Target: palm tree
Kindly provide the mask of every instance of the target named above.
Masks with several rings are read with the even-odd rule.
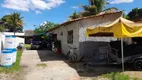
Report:
[[[6,26],[5,22],[0,19],[0,32],[4,31],[6,29],[5,24]]]
[[[23,17],[20,16],[20,13],[16,12],[15,12],[9,15],[4,16],[1,20],[4,22],[6,22],[4,23],[8,25],[7,26],[10,32],[16,32],[18,28],[19,29],[22,29],[23,27],[23,19],[22,21]]]
[[[96,7],[95,5],[91,6],[89,6],[83,5],[85,6],[82,6],[84,10],[85,11],[79,13],[83,16],[83,17],[93,15],[97,14]]]
[[[14,32],[18,29],[16,28],[22,28],[23,26],[23,19],[22,21],[23,17],[20,16],[20,13],[16,13],[18,12],[14,13],[16,12],[13,13],[11,14],[10,19],[8,19],[7,23],[8,21],[8,25],[9,23],[11,27],[11,31],[15,31]]]
[[[86,16],[95,15],[103,11],[106,4],[108,4],[106,0],[88,0],[89,2],[89,6],[85,5],[81,7],[84,9],[84,12],[82,12],[82,16]]]
[[[69,19],[73,20],[71,19],[76,19],[80,17],[78,13],[75,11],[69,16]]]
[[[92,6],[96,6],[96,12],[98,13],[102,11],[103,11],[104,8],[107,3],[106,0],[89,0],[90,5]]]

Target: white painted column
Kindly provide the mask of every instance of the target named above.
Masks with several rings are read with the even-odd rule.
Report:
[[[2,43],[2,34],[0,32],[0,65],[1,63],[1,54],[2,46],[1,48],[2,44],[1,41]]]
[[[0,37],[0,54],[1,52],[1,35]]]

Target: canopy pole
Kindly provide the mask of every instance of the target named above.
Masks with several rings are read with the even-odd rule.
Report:
[[[122,62],[122,72],[124,72],[124,56],[123,43],[123,38],[121,38],[121,48],[122,58],[121,56]]]

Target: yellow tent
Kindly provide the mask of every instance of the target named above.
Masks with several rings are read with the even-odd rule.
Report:
[[[142,24],[138,23],[134,23],[134,22],[128,20],[121,17],[119,18],[110,24],[106,25],[107,26],[102,26],[87,28],[86,31],[86,35],[89,36],[114,36],[116,38],[121,38],[121,43],[122,59],[122,71],[124,71],[124,63],[123,48],[123,38],[132,37],[142,37]]]
[[[120,38],[135,37],[142,37],[142,24],[138,23],[135,23],[131,21],[127,20],[123,18],[120,18],[118,19],[112,23],[105,26],[101,26],[89,28],[86,29],[86,35],[89,36],[114,36],[116,38]]]

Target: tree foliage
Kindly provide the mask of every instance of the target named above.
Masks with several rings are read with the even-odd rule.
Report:
[[[16,12],[13,13],[8,15],[6,15],[1,18],[1,23],[2,21],[4,25],[3,25],[7,30],[8,28],[10,32],[13,32],[22,31],[23,27],[23,17],[21,17],[20,13]],[[1,25],[2,27],[2,24]]]
[[[3,25],[0,25],[0,32],[4,31],[4,29],[5,29]]]
[[[111,7],[104,10],[106,12],[114,12],[119,11],[119,9],[115,7]]]
[[[95,10],[96,8],[96,13],[98,13],[104,10],[105,5],[107,4],[106,0],[89,0],[90,5],[92,6],[96,6],[96,7]]]
[[[82,7],[84,10],[84,12],[82,12],[82,16],[88,16],[97,14],[103,11],[105,6],[107,3],[107,1],[105,0],[89,0],[89,6],[87,5],[83,5]]]
[[[76,19],[80,17],[80,15],[75,11],[69,16],[69,20],[74,19]]]
[[[128,16],[128,19],[136,21],[140,19],[141,17],[142,19],[142,8],[133,8],[135,9],[131,9],[133,10],[129,12],[127,16]]]
[[[57,24],[50,22],[47,21],[45,22],[39,26],[33,25],[35,26],[34,33],[37,34],[41,33],[46,32],[50,29],[51,29],[58,25],[59,24]]]
[[[88,0],[89,4],[90,5],[81,5],[81,9],[82,7],[84,11],[77,13],[78,12],[71,13],[73,14],[69,16],[70,19],[74,19],[78,18],[83,17],[94,15],[95,15],[101,12],[107,13],[108,12],[115,12],[119,10],[118,8],[114,7],[109,8],[104,10],[105,7],[108,3],[109,5],[108,0]]]
[[[0,18],[0,32],[4,31],[5,27],[4,24],[5,23],[1,21],[1,20]]]

